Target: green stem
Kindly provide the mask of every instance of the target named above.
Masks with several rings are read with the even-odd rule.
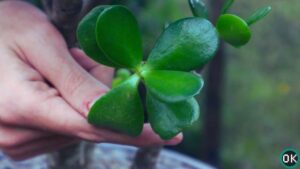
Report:
[[[232,5],[234,2],[234,0],[227,0],[223,6],[221,12],[221,14],[226,14],[227,13],[229,9]]]

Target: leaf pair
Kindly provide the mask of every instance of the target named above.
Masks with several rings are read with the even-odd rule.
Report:
[[[77,32],[77,38],[82,48],[86,53],[89,56],[96,61],[100,63],[108,66],[117,67],[124,67],[133,68],[137,66],[142,60],[142,41],[137,22],[134,16],[125,8],[121,6],[100,6],[95,8],[83,18],[78,27]]]
[[[234,0],[227,0],[224,5],[222,9],[222,14],[219,18],[216,26],[219,33],[220,37],[233,46],[238,47],[242,46],[246,44],[250,41],[251,37],[251,31],[249,27],[251,25],[257,22],[263,18],[271,11],[271,7],[269,6],[261,8],[254,12],[249,18],[245,20],[236,15],[230,14],[226,14],[229,9],[234,2]]]
[[[191,126],[199,117],[199,107],[197,101],[193,98],[187,99],[189,100],[179,102],[171,103],[166,103],[159,100],[155,98],[155,97],[148,93],[146,98],[147,106],[149,113],[148,115],[150,123],[152,124],[153,128],[154,131],[160,133],[160,137],[167,140],[173,137],[182,131],[182,129]]]
[[[151,70],[149,71],[145,71],[141,74],[144,79],[144,83],[147,89],[146,104],[148,115],[149,121],[154,131],[159,134],[161,138],[168,140],[180,133],[184,128],[188,127],[192,124],[198,119],[199,115],[199,106],[197,101],[192,97],[199,93],[203,86],[203,81],[201,77],[192,73],[186,72],[163,70]]]
[[[218,46],[218,35],[216,29],[208,20],[200,18],[185,18],[172,23],[166,28],[157,41],[146,62],[142,63],[142,46],[141,37],[137,22],[129,10],[122,6],[99,6],[92,10],[80,23],[77,32],[78,41],[86,54],[96,61],[105,65],[118,68],[122,67],[127,68],[132,70],[134,74],[128,78],[128,72],[125,77],[118,75],[119,79],[113,89],[97,101],[91,109],[88,116],[88,120],[91,124],[102,126],[134,136],[139,135],[143,127],[144,119],[144,112],[141,100],[138,91],[139,82],[143,82],[147,90],[146,106],[150,123],[155,132],[159,134],[163,139],[170,139],[180,132],[186,127],[192,124],[199,116],[199,108],[193,96],[199,93],[203,85],[203,81],[201,77],[196,74],[189,72],[206,64],[214,55]]]

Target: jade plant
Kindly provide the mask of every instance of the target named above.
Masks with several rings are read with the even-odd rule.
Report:
[[[200,0],[189,0],[194,17],[180,19],[168,25],[161,34],[146,60],[143,59],[142,39],[137,20],[131,12],[124,6],[116,5],[99,6],[90,11],[82,20],[79,24],[77,31],[77,38],[81,47],[89,57],[101,64],[119,69],[113,84],[113,88],[107,93],[95,102],[88,115],[88,122],[94,125],[108,128],[132,136],[138,136],[142,131],[145,120],[145,112],[147,112],[147,118],[153,129],[162,139],[170,139],[179,133],[185,128],[193,124],[199,117],[199,106],[194,96],[198,94],[203,86],[204,82],[201,76],[197,74],[194,70],[201,68],[212,59],[217,51],[220,37],[234,46],[241,46],[248,42],[250,32],[247,27],[264,16],[268,12],[260,10],[253,15],[247,22],[237,16],[226,14],[228,9],[233,1],[228,1],[225,6],[223,13],[217,23],[217,29],[207,18],[208,14],[204,3]],[[146,98],[144,103],[141,98],[138,88],[141,83],[146,87]]]

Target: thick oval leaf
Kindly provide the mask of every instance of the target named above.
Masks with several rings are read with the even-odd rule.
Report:
[[[248,25],[247,24],[243,19],[235,15],[229,14],[223,14],[225,15],[221,15],[217,22],[217,29],[221,38],[228,43],[236,47],[239,47],[244,45],[248,43],[251,37],[251,32]]]
[[[131,72],[129,70],[125,69],[118,69],[116,73],[116,76],[121,78],[126,79],[130,77],[131,76]]]
[[[172,138],[181,132],[185,128],[191,126],[199,117],[199,106],[196,100],[193,98],[180,102],[173,103],[169,103],[163,102],[157,99],[148,93],[146,100],[146,104],[148,113],[149,121],[154,131],[164,140],[168,140]]]
[[[257,22],[263,18],[270,13],[272,9],[271,6],[268,6],[261,8],[255,11],[246,21],[249,26]]]
[[[143,127],[144,119],[144,113],[140,97],[139,96],[137,88],[139,81],[139,76],[134,75],[117,87],[113,89],[103,96],[98,100],[96,102],[92,107],[89,113],[88,118],[88,122],[94,125],[104,127],[127,134],[133,136],[138,136],[141,132]]]
[[[189,0],[189,4],[191,9],[194,16],[203,18],[207,18],[208,16],[208,11],[205,4],[203,0]]]
[[[124,82],[124,80],[127,80],[119,77],[117,77],[113,79],[111,86],[112,89],[116,88],[118,86]]]
[[[118,70],[117,71],[116,76],[113,80],[112,83],[112,88],[115,88],[125,81],[129,78],[130,78],[131,74],[130,71],[129,71],[126,69],[120,69]]]
[[[106,8],[101,14],[98,18],[97,23],[96,30],[98,46],[100,47],[109,59],[118,64],[128,68],[132,68],[136,67],[141,63],[143,54],[142,53],[142,43],[141,36],[138,25],[137,21],[133,15],[129,10],[124,7],[120,6],[111,6],[113,7]]]
[[[144,71],[142,74],[145,84],[148,90],[156,97],[164,101],[171,102],[176,102],[188,99],[199,93],[204,83],[202,77],[198,75],[196,75],[192,73],[176,71],[169,71],[154,70],[150,71]]]
[[[150,54],[147,65],[151,69],[164,69],[173,70],[190,71],[203,66],[212,59],[217,49],[218,45],[218,36],[217,32],[212,24],[208,20],[201,18],[197,18],[188,18],[177,21],[169,25],[168,27],[161,35]]]
[[[95,8],[84,17],[79,24],[77,30],[77,39],[81,47],[87,55],[97,62],[105,65],[115,67],[119,67],[119,66],[108,59],[98,46],[96,39],[96,24],[98,16],[102,13],[105,8],[110,7],[108,6],[100,6]]]

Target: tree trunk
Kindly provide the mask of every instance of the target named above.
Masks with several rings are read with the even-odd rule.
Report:
[[[208,67],[206,85],[207,86],[205,99],[206,109],[204,112],[204,118],[203,137],[201,159],[206,162],[214,166],[219,167],[220,161],[220,138],[222,110],[222,105],[223,103],[222,98],[222,94],[224,83],[224,74],[225,62],[224,45],[222,41],[219,48],[217,52],[215,57]],[[220,14],[221,8],[222,8],[223,0],[214,0],[210,2],[212,14],[212,19],[215,23]]]
[[[76,144],[62,149],[56,152],[49,154],[48,159],[48,164],[50,169],[88,169],[89,165],[93,163],[93,153],[95,146],[93,143],[83,142]]]
[[[131,169],[155,169],[156,167],[157,161],[162,148],[161,146],[155,146],[157,147],[140,148],[136,154],[136,156],[132,166]]]
[[[135,158],[131,167],[131,169],[155,169],[159,156],[160,153],[163,147],[164,146],[154,146],[156,147],[152,147],[140,148],[137,152],[135,156]],[[130,7],[132,7],[136,14],[138,14],[141,9],[146,7],[149,2],[149,0],[138,0]],[[146,89],[143,86],[142,88],[140,88],[141,97],[142,97],[144,104],[145,102]]]

